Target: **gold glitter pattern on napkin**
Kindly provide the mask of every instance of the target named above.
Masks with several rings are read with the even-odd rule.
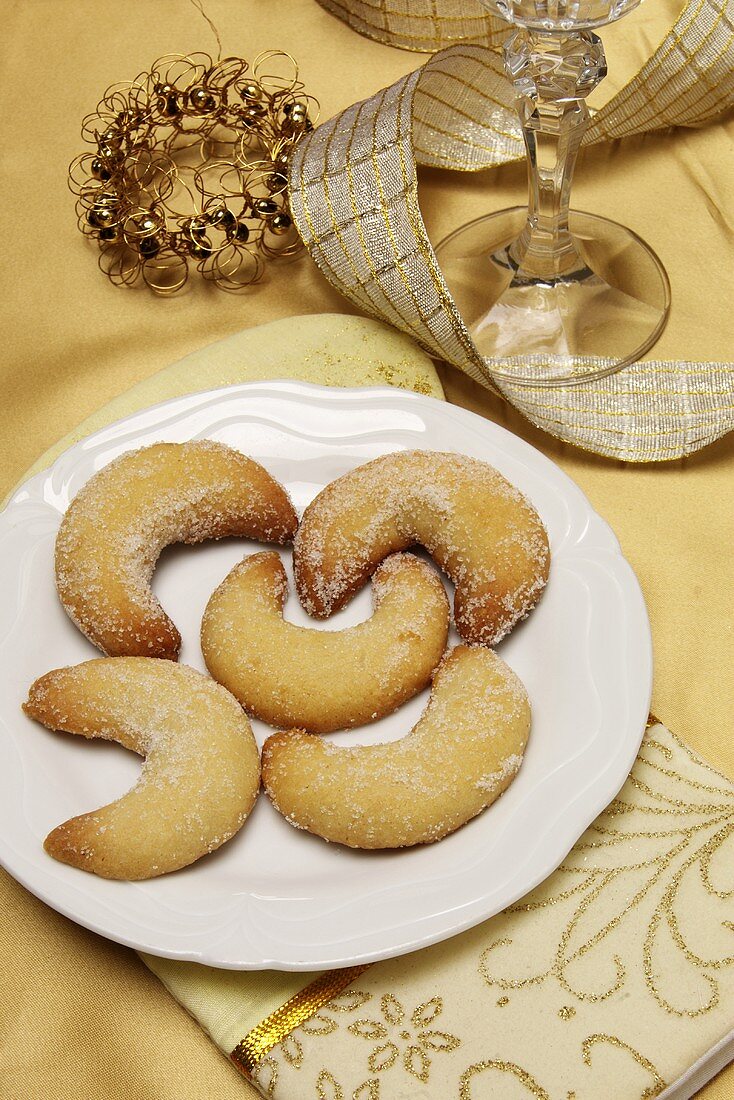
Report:
[[[268,1053],[252,1078],[264,1094],[278,1100],[385,1100],[419,1093],[426,1100],[479,1100],[503,1094],[581,1100],[629,1100],[657,1096],[730,1031],[734,999],[734,786],[697,757],[661,724],[649,728],[631,775],[617,797],[589,827],[554,874],[519,903],[460,936],[403,958],[373,964],[341,995],[320,1007]]]

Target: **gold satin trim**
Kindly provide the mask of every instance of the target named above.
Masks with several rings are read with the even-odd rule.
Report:
[[[246,1077],[250,1078],[258,1064],[276,1045],[284,1040],[294,1029],[310,1019],[316,1012],[344,990],[371,965],[366,964],[348,968],[326,972],[306,986],[247,1033],[230,1053],[229,1058]]]
[[[418,204],[417,164],[477,171],[525,156],[513,94],[497,51],[465,41],[435,54],[421,68],[321,125],[299,145],[290,165],[289,192],[293,221],[324,277],[359,309],[406,332],[431,355],[453,365],[510,402],[537,427],[572,445],[617,460],[636,462],[669,461],[693,453],[734,429],[734,363],[644,360],[606,378],[557,389],[517,385],[495,376],[508,361],[484,359],[474,344],[440,270]],[[640,72],[593,117],[586,135],[588,142],[616,139],[660,127],[700,125],[734,104],[734,39],[729,0],[690,0]],[[370,1],[369,8],[386,33],[398,25],[387,20],[392,0]],[[430,10],[437,18],[457,10],[455,0],[432,0]],[[401,11],[403,20],[423,20],[427,5],[419,3]],[[340,0],[337,6],[354,15],[365,6],[358,0]],[[542,366],[543,356],[523,356],[523,366]],[[578,367],[603,365],[603,360],[586,360]]]

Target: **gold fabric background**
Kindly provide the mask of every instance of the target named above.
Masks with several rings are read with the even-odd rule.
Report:
[[[105,402],[189,352],[246,327],[293,314],[348,309],[307,259],[280,271],[246,297],[231,297],[193,281],[188,292],[172,301],[115,289],[97,272],[96,256],[76,231],[72,198],[66,188],[66,165],[80,149],[80,120],[112,80],[130,78],[164,52],[215,48],[207,26],[188,0],[130,0],[124,6],[108,0],[36,1],[4,10],[2,157],[3,226],[2,309],[2,496],[41,452]],[[255,1094],[131,952],[101,940],[47,909],[3,874],[2,988],[0,1077],[11,1100],[104,1096],[105,1100],[239,1098]],[[647,596],[657,657],[653,708],[677,735],[734,778],[732,647],[729,612],[732,581],[732,436],[688,459],[662,468],[631,467],[586,455],[545,436],[466,377],[448,369],[442,374],[448,398],[503,424],[543,450],[575,479],[615,530]],[[666,262],[673,285],[675,312],[656,352],[662,358],[731,360],[731,296],[734,279],[734,194],[730,170],[734,122],[730,118],[701,129],[637,137],[584,151],[578,167],[576,205],[624,221],[647,239]],[[421,59],[358,36],[311,0],[280,0],[276,3],[208,0],[205,8],[219,28],[225,50],[253,57],[263,48],[282,47],[297,56],[304,81],[321,102],[323,119],[412,70]],[[421,205],[432,240],[483,211],[524,201],[523,166],[510,166],[472,176],[430,169],[421,174]],[[602,98],[621,86],[658,42],[677,5],[666,0],[649,0],[637,11],[604,33],[611,74],[598,93]],[[734,1087],[732,1068],[703,1091],[704,1100],[724,1100]]]

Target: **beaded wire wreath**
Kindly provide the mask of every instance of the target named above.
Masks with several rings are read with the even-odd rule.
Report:
[[[290,218],[286,172],[289,154],[303,135],[312,130],[318,103],[304,92],[293,57],[278,51],[267,51],[250,66],[242,58],[228,57],[214,63],[208,53],[164,56],[133,81],[112,85],[82,124],[82,138],[95,149],[78,156],[69,167],[69,185],[76,198],[80,232],[99,242],[99,266],[115,285],[132,285],[141,278],[158,294],[171,295],[185,286],[192,262],[204,277],[229,292],[242,290],[262,277],[266,259],[295,256],[303,247]]]

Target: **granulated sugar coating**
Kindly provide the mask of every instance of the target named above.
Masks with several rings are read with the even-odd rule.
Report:
[[[319,733],[364,724],[388,714],[427,685],[444,652],[448,635],[449,605],[442,581],[429,565],[410,554],[390,555],[373,575],[373,615],[367,621],[337,632],[300,627],[283,620],[283,605],[288,592],[286,574],[277,552],[262,552],[247,558],[234,568],[211,597],[202,620],[202,649],[209,672],[232,693],[249,713],[278,728],[295,726]]]
[[[161,443],[124,454],[93,476],[72,502],[64,517],[57,537],[55,560],[57,590],[68,615],[89,639],[108,655],[136,655],[177,659],[181,636],[150,590],[150,580],[160,552],[172,542],[196,543],[205,539],[238,536],[282,544],[293,540],[298,520],[286,492],[257,462],[222,444],[205,440],[179,444]]]
[[[530,707],[525,689],[515,673],[492,651],[483,647],[458,646],[446,657],[435,674],[428,708],[412,731],[400,741],[380,745],[343,747],[297,730],[275,734],[266,741],[263,751],[263,782],[274,806],[293,824],[328,839],[353,847],[369,849],[400,847],[435,841],[445,837],[486,808],[507,788],[520,767],[530,727]]]
[[[326,486],[305,511],[294,546],[294,565],[297,591],[304,608],[315,617],[326,617],[343,606],[368,578],[385,555],[419,542],[456,584],[454,619],[461,637],[470,643],[494,645],[537,604],[547,580],[551,560],[546,532],[537,513],[525,496],[488,464],[464,455],[424,451],[391,453],[359,467]]]
[[[115,741],[146,758],[138,782],[126,795],[95,811],[70,819],[53,830],[45,840],[45,849],[56,859],[107,878],[136,880],[149,878],[186,866],[226,842],[241,828],[253,806],[260,786],[259,753],[250,725],[236,700],[222,687],[195,670],[165,660],[137,657],[101,658],[48,673],[32,684],[24,711],[50,729]]]

